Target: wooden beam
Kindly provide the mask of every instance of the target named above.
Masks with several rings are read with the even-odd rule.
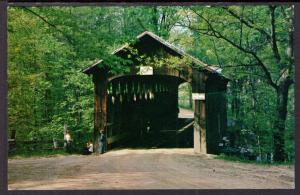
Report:
[[[206,114],[205,103],[205,99],[201,100],[195,100],[194,117],[195,122],[194,125],[194,151],[197,153],[201,153],[206,154],[207,152],[206,128]],[[206,91],[206,81],[208,77],[202,72],[196,71],[198,70],[193,70],[192,91],[196,93],[205,93]]]
[[[107,72],[104,70],[102,70],[98,73],[93,75],[94,89],[94,146],[95,152],[98,152],[99,146],[99,138],[100,132],[101,130],[105,131],[106,130],[107,114],[107,86],[108,82],[107,77]],[[106,132],[103,133],[106,134]]]

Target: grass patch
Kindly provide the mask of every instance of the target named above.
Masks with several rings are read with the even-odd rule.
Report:
[[[33,157],[46,157],[58,155],[69,155],[69,153],[62,149],[58,150],[51,149],[53,150],[40,150],[42,151],[30,150],[19,149],[8,153],[8,158],[11,159],[20,157],[24,158]]]
[[[180,104],[179,107],[180,108],[189,110],[193,110],[193,109],[190,105],[186,104]]]
[[[284,165],[291,166],[295,164],[294,161],[279,162],[275,162],[271,163],[266,161],[263,161],[259,162],[254,160],[249,160],[242,157],[226,155],[225,154],[221,154],[215,157],[215,159],[216,159],[228,161],[243,163],[251,164],[264,165],[273,165],[277,166]]]

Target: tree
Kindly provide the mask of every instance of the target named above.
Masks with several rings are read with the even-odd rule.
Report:
[[[223,63],[227,63],[236,67],[237,63],[245,69],[246,68],[250,69],[252,73],[258,70],[262,80],[276,92],[276,116],[273,128],[274,128],[273,136],[274,140],[274,161],[285,161],[284,148],[284,141],[285,125],[287,114],[287,109],[288,97],[290,87],[294,82],[294,64],[293,41],[293,6],[275,6],[271,5],[267,6],[250,7],[246,6],[214,7],[207,8],[205,7],[194,7],[187,9],[189,13],[185,15],[185,19],[178,23],[180,26],[190,29],[194,34],[212,38],[212,42],[229,47],[215,50],[215,56],[222,55]],[[224,64],[220,64],[220,59],[218,59],[219,66],[225,69],[229,67]],[[220,53],[225,51],[232,54],[228,57]]]

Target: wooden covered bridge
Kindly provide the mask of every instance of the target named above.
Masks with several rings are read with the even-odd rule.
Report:
[[[105,132],[108,148],[128,143],[142,143],[151,140],[156,142],[165,139],[176,139],[172,136],[162,136],[162,132],[166,130],[175,130],[176,134],[191,126],[193,129],[192,139],[195,152],[202,153],[209,153],[213,154],[218,153],[218,146],[226,130],[227,121],[226,110],[226,91],[228,79],[223,76],[219,71],[178,49],[153,33],[147,31],[137,36],[137,42],[126,44],[122,47],[114,51],[112,55],[122,59],[120,62],[125,61],[131,62],[123,65],[128,69],[126,71],[119,73],[112,72],[109,65],[103,59],[83,70],[85,74],[92,75],[95,90],[94,111],[94,126],[95,146],[97,146],[97,139],[101,130]],[[192,87],[192,92],[194,104],[194,122],[178,127],[178,86],[185,82],[189,82]]]

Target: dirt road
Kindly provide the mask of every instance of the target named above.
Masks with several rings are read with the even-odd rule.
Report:
[[[182,108],[179,109],[178,118],[194,118],[194,111]]]
[[[63,189],[207,189],[250,188],[273,188],[294,188],[294,167],[282,166],[255,165],[217,160],[210,156],[198,155],[194,154],[192,149],[161,149],[139,150],[125,150],[112,151],[98,156],[97,155],[85,156],[76,155],[41,158],[12,159],[8,161],[8,177],[9,189],[36,189],[40,190]]]

